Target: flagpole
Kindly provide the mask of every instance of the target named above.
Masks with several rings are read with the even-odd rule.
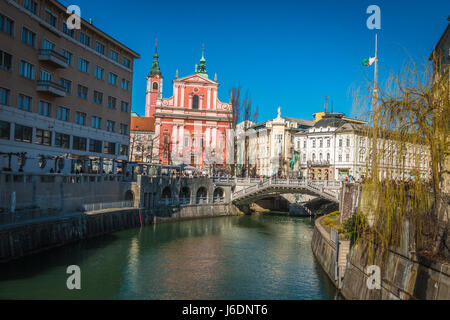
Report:
[[[372,104],[373,122],[372,126],[375,130],[373,139],[372,166],[372,178],[378,179],[378,175],[376,163],[377,157],[377,145],[378,127],[377,129],[378,123],[377,114],[378,110],[376,109],[378,97],[378,65],[377,42],[377,34],[375,34],[375,55],[374,78],[373,100]]]
[[[375,57],[374,76],[374,104],[376,104],[378,96],[378,64],[377,45],[377,33],[375,36]]]

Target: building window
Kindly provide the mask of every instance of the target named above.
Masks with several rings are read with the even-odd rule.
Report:
[[[23,26],[22,37],[22,42],[34,48],[36,47],[36,34],[28,29],[24,27]]]
[[[102,151],[102,141],[98,140],[90,139],[89,142],[89,152],[101,153]]]
[[[120,154],[124,156],[128,156],[129,148],[129,146],[125,145],[121,145],[120,148]]]
[[[153,90],[158,90],[158,84],[159,83],[155,82],[153,84]]]
[[[137,135],[136,137],[137,141],[140,141],[141,139],[141,135]]]
[[[60,85],[65,88],[66,93],[71,94],[72,88],[72,82],[66,79],[62,78],[60,80]]]
[[[342,147],[342,139],[339,139],[339,147]]]
[[[91,120],[91,124],[92,128],[101,129],[101,118],[96,116],[92,116]]]
[[[111,50],[110,53],[110,58],[114,61],[118,62],[118,53],[113,50]]]
[[[350,147],[350,139],[347,138],[346,141],[346,146],[349,147]]]
[[[72,148],[73,150],[86,151],[87,143],[87,138],[80,137],[74,136],[73,137],[73,144]]]
[[[9,106],[10,104],[10,90],[5,88],[1,88],[0,86],[0,104]]]
[[[32,101],[33,101],[32,97],[27,96],[22,94],[19,94],[18,99],[18,108],[25,111],[32,111]]]
[[[339,162],[342,162],[342,154],[339,154],[338,159]]]
[[[124,57],[123,56],[123,60],[122,63],[125,67],[130,68],[131,68],[131,60]]]
[[[40,74],[40,79],[38,80],[45,81],[52,81],[53,77],[51,73],[45,70],[41,69]]]
[[[32,128],[30,127],[24,126],[17,124],[15,126],[15,141],[25,142],[30,143],[32,142]]]
[[[129,112],[129,103],[128,103],[124,101],[122,101],[121,104],[121,111],[127,113]]]
[[[79,70],[85,73],[89,73],[89,68],[90,62],[84,59],[80,58],[79,59]]]
[[[93,98],[93,102],[100,105],[103,103],[103,93],[94,90]]]
[[[194,95],[192,101],[192,108],[194,109],[198,109],[199,107],[199,99],[198,95]]]
[[[330,147],[330,139],[327,139],[327,147]]]
[[[115,153],[115,148],[116,144],[111,142],[104,142],[104,153],[107,154],[114,155]]]
[[[306,150],[307,146],[307,141],[305,138],[303,146]]]
[[[35,72],[34,65],[31,64],[22,60],[20,63],[20,75],[28,79],[33,80],[34,80],[35,76]]]
[[[314,153],[312,155],[312,161],[314,162],[316,159],[316,157]]]
[[[312,139],[312,147],[315,148],[316,146],[316,140],[314,139]]]
[[[76,118],[75,122],[80,125],[86,125],[86,120],[87,116],[86,113],[80,112],[76,112]]]
[[[55,135],[55,146],[58,147],[68,149],[70,149],[70,135],[65,134],[56,132]]]
[[[330,162],[330,153],[327,153],[327,162]]]
[[[140,152],[141,151],[141,147],[139,146],[137,146],[136,149],[137,152]]]
[[[107,131],[111,132],[115,132],[115,121],[113,121],[107,120]]]
[[[80,85],[78,85],[78,87],[77,96],[82,99],[87,100],[88,98],[88,88],[84,86]]]
[[[127,79],[122,79],[122,89],[126,90],[127,92],[129,89],[130,85],[130,81],[126,80]]]
[[[64,20],[63,25],[63,32],[69,36],[73,38],[74,38],[74,29],[69,29],[66,22]]]
[[[91,41],[90,37],[85,34],[86,33],[80,32],[80,42],[85,45],[89,47],[90,47],[90,41]]]
[[[349,162],[350,160],[350,154],[346,154],[346,161]]]
[[[68,65],[71,66],[73,65],[73,54],[70,52],[64,49],[62,49],[62,54],[65,58],[66,57]]]
[[[117,99],[114,97],[109,96],[108,99],[108,107],[112,109],[116,109],[116,107]]]
[[[4,139],[9,140],[10,138],[10,123],[5,121],[1,121],[0,119],[0,139]]]
[[[120,124],[120,134],[124,135],[128,135],[128,125],[126,124]]]
[[[10,71],[12,66],[12,55],[0,50],[0,68],[2,68],[8,71]]]
[[[31,12],[31,13],[36,14],[37,14],[37,2],[36,2],[32,0],[24,0],[24,8]]]
[[[323,146],[323,139],[320,139],[319,142],[319,147],[322,148]]]
[[[47,102],[41,101],[39,103],[39,114],[45,116],[50,117],[51,115],[51,104]]]
[[[5,16],[1,14],[0,15],[0,31],[2,31],[7,34],[11,36],[13,36],[14,32],[14,21]]]
[[[47,21],[50,25],[56,28],[57,26],[57,19],[56,14],[55,16],[52,12],[47,9],[46,11]]]
[[[113,85],[117,86],[117,75],[113,74],[114,73],[109,73],[109,83]]]
[[[36,144],[42,145],[51,146],[52,138],[52,132],[47,130],[40,129],[36,129]]]
[[[67,121],[71,120],[70,119],[70,109],[60,106],[58,108],[58,120]]]
[[[95,66],[94,74],[95,78],[96,78],[100,80],[104,80],[104,69],[99,66]]]
[[[104,55],[105,53],[105,47],[102,43],[98,42],[96,42],[96,51],[101,54]]]

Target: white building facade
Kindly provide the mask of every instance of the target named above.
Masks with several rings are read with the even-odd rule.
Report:
[[[352,176],[356,181],[362,179],[371,168],[371,154],[372,144],[368,137],[366,122],[349,118],[341,113],[328,113],[312,127],[296,134],[294,139],[295,148],[300,156],[296,168],[302,176],[317,180],[345,180]],[[429,159],[428,153],[425,145],[408,143],[404,144],[391,140],[379,139],[377,143],[379,152],[383,152],[378,165],[380,178],[408,179],[413,177],[418,169],[423,178],[427,175]],[[402,146],[406,151],[399,153]]]

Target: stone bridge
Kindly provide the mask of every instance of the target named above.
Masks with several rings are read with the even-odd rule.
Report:
[[[233,193],[232,202],[237,205],[247,205],[261,199],[288,193],[298,193],[307,194],[320,197],[336,203],[340,203],[340,192],[342,187],[342,183],[338,181],[320,181],[300,179],[269,179],[255,182],[251,185]]]

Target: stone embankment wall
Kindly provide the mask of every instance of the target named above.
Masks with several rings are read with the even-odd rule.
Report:
[[[124,209],[108,210],[92,214],[85,214],[79,213],[51,219],[47,219],[0,229],[0,262],[4,262],[9,260],[81,240],[100,235],[131,228],[137,228],[144,225],[188,219],[213,217],[231,215],[237,215],[238,211],[232,205],[224,204],[209,204],[175,207],[163,207],[156,211],[136,209]]]
[[[317,260],[332,282],[338,287],[338,283],[335,276],[335,272],[337,262],[336,255],[336,245],[331,241],[329,233],[319,224],[323,216],[315,221],[315,226],[312,239],[311,245],[313,253],[317,259]]]
[[[126,181],[122,176],[72,175],[47,174],[45,175],[31,175],[15,173],[6,173],[4,172],[0,174],[0,209],[9,211],[11,204],[11,193],[15,191],[16,203],[16,210],[24,208],[38,208],[44,210],[51,209],[60,212],[68,212],[81,211],[84,204],[88,204],[104,202],[117,202],[125,200],[125,194],[130,188],[131,183]]]
[[[398,248],[392,249],[385,253],[379,249],[374,251],[375,262],[369,262],[367,243],[353,246],[348,254],[347,264],[341,290],[342,295],[347,299],[369,300],[384,299],[425,299],[429,300],[450,299],[450,264],[434,261],[426,257],[418,255],[411,251],[409,237],[409,227],[406,221],[403,227],[401,244]],[[320,219],[317,219],[312,241],[312,250],[319,263],[336,286],[338,282],[334,280],[335,260],[335,248],[330,239],[330,235],[320,224]],[[381,289],[368,289],[367,282],[369,276],[366,268],[370,265],[379,265],[381,274]],[[381,259],[384,253],[386,258]]]

